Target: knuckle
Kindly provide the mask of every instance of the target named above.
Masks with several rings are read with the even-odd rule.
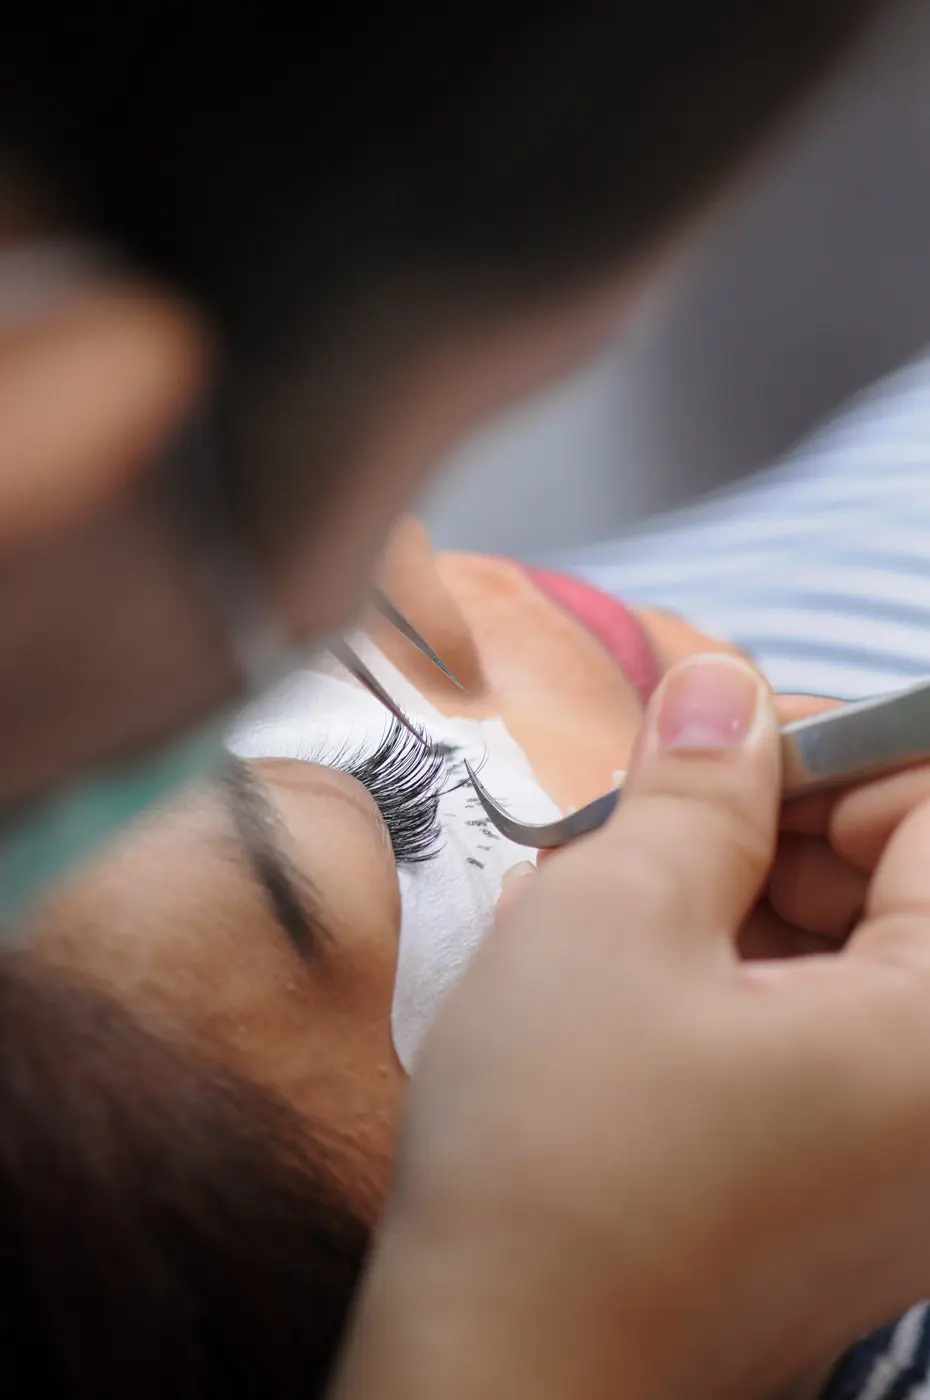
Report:
[[[748,892],[760,886],[774,854],[776,827],[775,803],[755,799],[746,778],[721,763],[711,767],[699,761],[652,775],[647,783],[639,783],[604,830],[586,838],[557,862],[561,879],[548,887],[548,897],[583,894],[588,909],[602,903],[617,914],[634,909],[675,920],[706,919],[731,899],[742,901]]]
[[[734,857],[743,858],[756,865],[770,857],[774,844],[775,822],[774,804],[762,798],[747,785],[743,776],[727,765],[716,765],[711,773],[707,764],[699,763],[675,775],[674,786],[667,782],[656,786],[644,795],[646,802],[661,806],[661,823],[670,830],[674,827],[683,836],[688,833],[704,847],[731,851]]]
[[[772,843],[762,824],[737,820],[726,807],[709,806],[690,796],[662,797],[655,795],[649,798],[621,835],[619,856],[614,841],[611,861],[604,861],[592,842],[588,875],[599,882],[609,881],[613,898],[623,907],[658,910],[681,906],[683,894],[699,903],[705,885],[712,900],[716,898],[716,873],[725,863],[728,886],[742,887],[757,884],[771,860]],[[684,890],[679,876],[686,878]]]
[[[680,902],[680,891],[672,893],[670,876],[674,871],[687,872],[690,895],[700,902],[703,893],[713,903],[718,897],[717,884],[722,873],[728,889],[747,889],[759,884],[772,862],[775,840],[774,819],[746,802],[743,796],[724,786],[709,800],[706,792],[684,789],[675,792],[655,791],[644,797],[638,812],[631,804],[629,825],[622,839],[624,855],[622,878],[626,893],[634,889],[637,898],[648,900],[652,908],[666,904],[673,898]]]
[[[760,884],[765,872],[770,868],[774,852],[774,835],[762,821],[751,819],[724,804],[702,808],[700,815],[700,848],[701,858],[711,871],[725,869],[728,887],[736,889],[746,889]]]
[[[661,910],[673,901],[674,895],[669,876],[674,863],[667,845],[658,846],[654,841],[640,841],[632,843],[619,867],[614,868],[615,897],[619,897],[621,908]]]

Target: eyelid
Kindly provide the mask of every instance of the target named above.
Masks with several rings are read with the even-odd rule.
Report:
[[[303,759],[285,758],[260,759],[254,762],[263,785],[270,789],[296,794],[298,799],[306,793],[323,802],[341,802],[365,820],[378,844],[393,862],[394,858],[390,832],[377,804],[362,782],[341,770]]]
[[[293,862],[281,837],[281,823],[277,809],[265,784],[252,766],[230,755],[230,761],[218,784],[225,795],[227,809],[257,878],[271,905],[277,922],[303,959],[324,962],[333,939],[326,921],[321,912],[316,890],[306,873]]]
[[[290,758],[275,758],[254,761],[263,782],[272,787],[318,794],[328,799],[348,802],[359,812],[382,826],[381,814],[364,784],[343,770],[314,760]]]

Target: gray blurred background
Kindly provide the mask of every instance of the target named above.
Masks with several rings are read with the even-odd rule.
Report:
[[[812,106],[699,265],[678,288],[660,323],[642,327],[623,350],[616,349],[564,388],[495,426],[460,452],[419,510],[438,544],[527,554],[608,537],[634,522],[770,461],[851,394],[930,342],[930,0],[902,0],[872,40]]]

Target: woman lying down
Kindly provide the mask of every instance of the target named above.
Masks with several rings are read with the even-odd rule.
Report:
[[[381,582],[466,686],[464,695],[378,616],[354,643],[395,698],[435,741],[428,754],[335,662],[298,675],[237,725],[227,777],[128,833],[117,850],[47,903],[3,985],[0,1012],[0,1194],[5,1275],[3,1365],[10,1393],[113,1396],[309,1396],[321,1392],[373,1223],[387,1191],[404,1082],[440,1000],[487,929],[508,873],[528,856],[492,829],[463,777],[464,759],[482,760],[489,789],[518,816],[539,822],[599,795],[626,765],[645,700],[673,658],[717,646],[668,615],[633,613],[582,585],[477,554],[434,554],[416,523],[400,526],[387,553]],[[786,836],[767,899],[745,931],[746,954],[804,952],[842,936],[862,898],[866,877],[843,853],[842,830],[830,846],[816,822],[797,822],[802,835]],[[784,700],[784,717],[806,713],[820,701]]]

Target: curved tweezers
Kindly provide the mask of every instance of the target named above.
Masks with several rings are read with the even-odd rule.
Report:
[[[782,730],[783,791],[786,799],[871,778],[930,761],[930,680],[924,680],[908,689],[835,708],[792,723]],[[622,791],[614,789],[571,814],[547,824],[536,825],[520,821],[499,805],[480,781],[469,762],[464,763],[478,799],[494,826],[513,843],[542,850],[558,848],[602,826],[617,806]]]
[[[480,781],[472,765],[466,760],[464,765],[474,790],[491,822],[502,835],[516,844],[542,850],[558,848],[577,838],[601,827],[615,810],[621,795],[619,788],[612,790],[572,813],[549,823],[536,825],[517,820],[497,804]]]
[[[782,730],[783,791],[786,799],[844,785],[930,761],[930,680],[924,680],[902,691],[844,705],[790,724]],[[483,785],[469,762],[465,767],[480,803],[494,826],[513,843],[537,849],[555,849],[602,826],[617,807],[622,792],[616,788],[557,821],[540,825],[520,821],[499,805]],[[414,727],[364,663],[343,641],[332,646],[333,652],[406,729],[426,745],[429,741]],[[388,597],[376,589],[372,601],[387,619],[461,689],[461,684]]]

